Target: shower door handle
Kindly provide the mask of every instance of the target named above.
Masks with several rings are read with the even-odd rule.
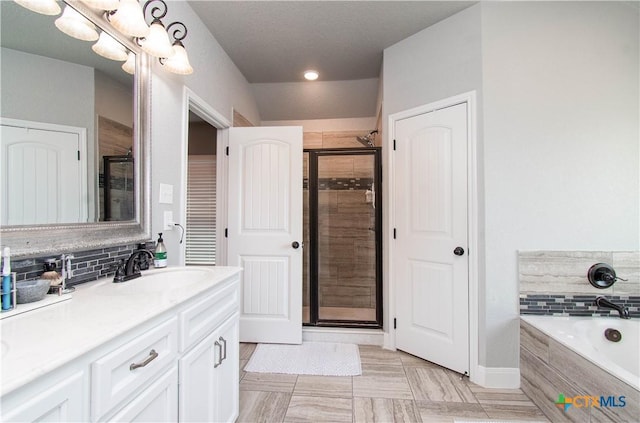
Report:
[[[294,249],[298,249],[300,246],[299,242],[295,241],[294,242],[293,241],[291,245]]]

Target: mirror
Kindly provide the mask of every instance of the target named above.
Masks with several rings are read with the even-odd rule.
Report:
[[[13,136],[29,133],[28,140],[41,138],[50,143],[76,149],[79,160],[69,160],[56,171],[47,173],[47,158],[31,148],[13,155],[9,161],[3,145],[2,179],[7,182],[6,175],[15,175],[19,186],[4,187],[0,221],[2,228],[2,245],[11,247],[13,256],[41,254],[141,241],[150,238],[148,144],[147,140],[149,69],[147,58],[133,41],[123,37],[98,13],[86,7],[82,2],[69,0],[70,4],[103,31],[108,33],[136,55],[135,77],[123,71],[122,62],[105,59],[92,51],[93,42],[80,41],[61,32],[53,25],[57,16],[47,16],[32,12],[11,1],[0,1],[2,61],[2,96],[0,109],[2,113],[2,142]]]

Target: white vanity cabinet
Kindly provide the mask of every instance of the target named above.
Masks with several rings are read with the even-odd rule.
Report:
[[[221,280],[205,284],[180,298],[163,293],[145,300],[153,312],[144,309],[143,301],[130,301],[126,306],[138,306],[142,309],[132,311],[140,318],[126,323],[126,330],[115,336],[113,328],[102,327],[107,318],[97,323],[94,332],[104,329],[105,335],[92,347],[82,351],[44,372],[34,364],[39,371],[27,383],[4,385],[0,405],[0,422],[52,421],[57,422],[89,421],[148,422],[204,421],[233,422],[237,418],[239,406],[239,269],[233,268]],[[48,346],[46,337],[40,336],[47,351],[41,358],[43,364],[49,356],[58,359],[70,350],[54,351],[52,345],[65,343],[56,340]],[[66,309],[54,309],[50,317],[44,311],[33,319],[38,322],[75,313],[72,304]],[[2,327],[12,334],[34,327],[28,318]],[[12,364],[24,366],[25,373],[34,369],[26,366],[27,360],[18,359],[25,354],[16,354],[15,363],[3,356],[3,369]],[[84,313],[105,301],[114,299],[97,290],[92,295],[101,294],[105,299],[78,308]],[[134,291],[134,285],[111,288],[107,286],[103,290],[113,294],[123,289]],[[88,330],[86,334],[72,333],[68,339],[85,339],[94,334]],[[23,339],[9,337],[6,342],[9,348],[22,349],[15,340]],[[74,292],[73,302],[82,301],[83,287]],[[112,301],[111,306],[121,311],[125,308]],[[75,329],[70,324],[64,330],[71,332]],[[90,326],[90,322],[83,322],[77,326]],[[162,301],[166,302],[161,308],[156,303]],[[89,286],[85,295],[92,294]],[[32,334],[35,343],[39,337]],[[32,357],[41,357],[34,352]]]
[[[179,399],[179,422],[234,422],[238,416],[239,398],[239,371],[239,355],[238,314],[234,314],[231,318],[182,357],[179,361],[180,387]]]
[[[78,422],[86,420],[84,410],[86,401],[83,395],[84,373],[80,371],[65,376],[61,379],[56,377],[33,383],[25,393],[23,399],[15,398],[12,405],[8,404],[3,401],[1,422],[31,422],[35,421],[58,422]]]

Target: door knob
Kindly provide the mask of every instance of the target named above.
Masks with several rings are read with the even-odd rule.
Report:
[[[291,245],[294,249],[298,249],[300,245],[299,242],[295,241],[294,242],[293,241]]]
[[[455,255],[460,256],[464,255],[465,250],[461,247],[456,247],[453,252]]]

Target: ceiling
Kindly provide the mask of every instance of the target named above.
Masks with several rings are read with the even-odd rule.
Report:
[[[253,84],[262,120],[277,120],[374,116],[376,112],[377,84],[360,82],[353,92],[342,82],[338,87],[328,81],[354,81],[379,78],[384,49],[476,3],[468,1],[202,1],[190,0],[188,2],[249,82]],[[290,83],[305,83],[302,73],[310,68],[318,71],[327,93],[318,96],[319,87],[314,92],[313,107],[295,107],[291,102],[299,102],[308,90],[300,85],[297,90]],[[335,110],[336,96],[347,98],[366,98],[369,103],[360,107],[354,103],[352,111]],[[338,89],[343,95],[335,94]]]

